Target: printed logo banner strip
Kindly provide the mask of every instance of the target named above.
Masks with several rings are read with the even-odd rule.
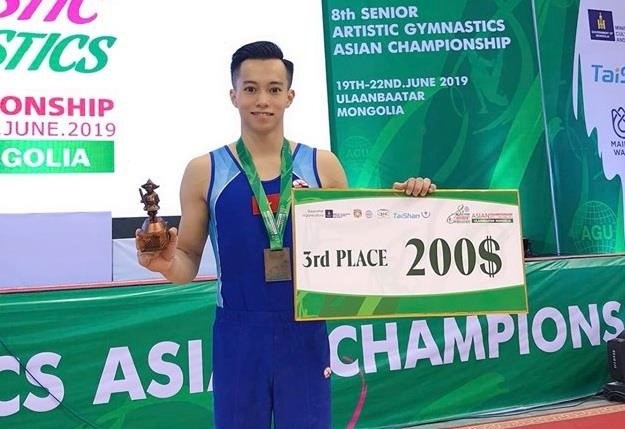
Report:
[[[311,319],[356,318],[527,312],[527,296],[523,266],[523,251],[517,190],[476,191],[472,190],[437,191],[432,197],[420,198],[407,197],[403,193],[385,190],[338,190],[298,189],[294,191],[293,210],[295,297],[296,319]]]

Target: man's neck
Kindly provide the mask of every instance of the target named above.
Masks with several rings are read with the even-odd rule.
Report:
[[[252,156],[264,156],[276,154],[280,154],[284,138],[283,130],[266,134],[250,133],[242,129],[241,136],[246,147]]]

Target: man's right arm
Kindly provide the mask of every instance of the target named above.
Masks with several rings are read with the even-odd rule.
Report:
[[[173,283],[187,283],[193,280],[197,274],[207,237],[209,213],[207,204],[205,200],[211,173],[210,157],[206,154],[190,161],[185,170],[180,189],[181,217],[179,229],[172,228],[170,232],[172,239],[167,248],[160,252],[152,253],[142,253],[138,251],[138,259],[140,264],[150,270],[159,272]]]

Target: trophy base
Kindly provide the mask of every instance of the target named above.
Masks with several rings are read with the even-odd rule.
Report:
[[[168,223],[158,216],[152,221],[148,218],[143,223],[141,230],[138,234],[138,243],[140,251],[145,252],[159,251],[164,249],[168,245],[169,241]]]

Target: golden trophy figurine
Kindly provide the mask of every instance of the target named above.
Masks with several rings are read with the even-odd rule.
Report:
[[[147,212],[149,217],[144,221],[141,229],[137,235],[139,247],[142,252],[158,251],[164,249],[169,242],[169,235],[167,222],[157,215],[160,200],[158,194],[154,191],[160,186],[149,180],[138,189],[141,196],[141,202],[144,206],[143,210]],[[145,193],[140,189],[142,188],[146,191]]]

